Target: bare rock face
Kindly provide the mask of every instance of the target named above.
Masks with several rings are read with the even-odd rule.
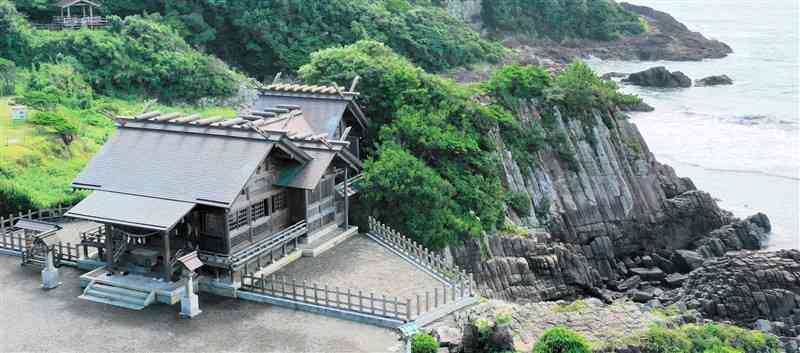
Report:
[[[669,72],[664,66],[649,68],[647,70],[631,74],[627,78],[622,80],[622,82],[640,86],[666,88],[677,88],[682,87],[684,88],[692,86],[692,80],[680,71]]]
[[[453,249],[453,257],[457,264],[473,274],[481,292],[488,296],[505,300],[532,301],[554,300],[563,298],[574,297],[601,283],[601,277],[582,252],[581,248],[570,244],[550,243],[537,239],[492,237],[484,241],[474,240],[467,242],[464,247]]]
[[[704,265],[691,273],[683,286],[680,300],[690,308],[697,309],[707,318],[718,320],[729,320],[742,324],[749,325],[759,319],[782,322],[781,335],[794,337],[800,334],[800,250],[785,250],[776,252],[754,252],[734,253],[706,261]]]
[[[571,164],[560,157],[557,151],[545,150],[538,153],[532,165],[519,162],[497,133],[495,138],[507,188],[512,191],[526,193],[535,205],[528,215],[518,215],[523,226],[534,228],[546,226],[556,240],[590,246],[595,239],[606,237],[611,243],[604,247],[611,250],[610,259],[649,249],[685,249],[712,231],[732,222],[731,214],[720,209],[709,194],[696,189],[690,179],[678,177],[672,168],[657,162],[634,124],[619,116],[620,112],[595,111],[584,117],[571,116],[567,120],[554,108],[557,133],[567,136],[567,148],[574,152],[577,163]],[[539,103],[526,101],[520,108],[519,119],[524,127],[542,124]],[[594,251],[585,253],[588,258],[595,258]],[[604,270],[598,269],[605,277],[612,278]]]

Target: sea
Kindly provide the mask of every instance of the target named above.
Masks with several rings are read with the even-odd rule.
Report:
[[[680,70],[693,79],[724,73],[733,79],[734,85],[680,89],[657,89],[623,85],[623,91],[637,94],[655,108],[654,112],[632,114],[632,121],[637,125],[657,159],[674,167],[679,175],[691,178],[699,189],[707,191],[718,200],[719,205],[742,218],[761,211],[769,216],[773,227],[768,246],[769,250],[792,248],[800,249],[800,92],[798,88],[800,79],[800,2],[792,0],[631,0],[629,2],[667,12],[693,30],[731,45],[734,53],[725,58],[691,62],[638,62],[604,61],[592,58],[587,61],[598,73],[615,72],[636,72],[655,66],[664,66],[671,71]]]

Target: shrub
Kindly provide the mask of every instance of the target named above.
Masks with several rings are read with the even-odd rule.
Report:
[[[645,334],[643,341],[643,351],[649,353],[690,353],[693,346],[687,335],[680,331],[676,330],[672,330],[657,326],[653,326]]]
[[[483,87],[487,92],[497,99],[508,109],[516,112],[520,99],[539,97],[543,95],[545,89],[549,87],[551,83],[551,77],[550,73],[540,66],[526,65],[506,65],[497,70],[488,81],[483,83]]]
[[[576,113],[583,112],[596,108],[612,108],[616,105],[623,106],[636,105],[642,101],[638,96],[620,93],[615,82],[599,78],[590,67],[581,61],[576,61],[555,77],[553,83],[546,93],[548,101],[560,105],[568,112]]]
[[[591,353],[590,347],[585,338],[584,338],[571,329],[564,327],[555,327],[547,330],[544,333],[539,339],[533,349],[533,353]]]
[[[50,133],[58,135],[64,144],[68,146],[75,138],[78,132],[78,125],[74,119],[54,112],[43,111],[45,112],[37,112],[27,121],[31,124],[39,127]]]
[[[72,65],[68,64],[56,64],[44,63],[30,71],[24,93],[21,98],[21,102],[39,109],[52,109],[55,105],[60,104],[74,108],[87,108],[91,105],[93,98],[93,90]]]
[[[531,202],[529,197],[527,193],[521,192],[511,192],[508,197],[508,202],[510,206],[518,215],[523,217],[529,215],[531,211]]]
[[[427,334],[417,334],[412,338],[411,347],[411,353],[434,353],[438,352],[439,344],[436,339],[432,336]]]
[[[759,352],[770,353],[779,351],[779,343],[776,337],[759,331],[745,329],[730,325],[713,323],[702,325],[685,325],[681,327],[681,331],[688,336],[695,346],[695,351],[708,350],[720,346],[746,352]]]

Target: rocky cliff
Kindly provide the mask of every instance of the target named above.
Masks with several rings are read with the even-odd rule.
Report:
[[[642,302],[658,297],[655,288],[679,286],[686,278],[684,274],[700,266],[705,259],[723,255],[728,251],[760,248],[769,229],[769,221],[764,214],[738,221],[728,212],[720,209],[710,194],[696,189],[691,180],[677,176],[672,168],[657,161],[634,124],[621,112],[593,110],[589,113],[564,115],[556,108],[544,107],[536,101],[525,101],[518,109],[518,118],[524,127],[542,126],[543,112],[554,115],[556,124],[546,134],[567,136],[558,148],[548,147],[531,156],[516,156],[498,128],[494,136],[507,190],[527,195],[531,203],[528,214],[517,214],[509,207],[508,220],[533,231],[526,237],[491,236],[484,240],[469,240],[464,247],[452,249],[453,257],[458,264],[475,274],[482,291],[490,296],[510,300],[527,301],[550,300],[588,294],[607,299],[606,288],[638,296]],[[564,158],[564,151],[570,151],[575,158]]]

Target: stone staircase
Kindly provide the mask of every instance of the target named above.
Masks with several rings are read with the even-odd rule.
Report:
[[[155,301],[156,295],[155,290],[148,292],[120,287],[109,284],[97,282],[91,282],[84,290],[83,294],[79,298],[95,302],[102,303],[135,310],[141,310]]]

